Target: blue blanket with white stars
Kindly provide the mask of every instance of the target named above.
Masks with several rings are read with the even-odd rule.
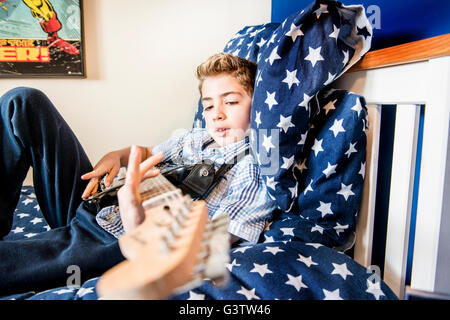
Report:
[[[214,286],[211,282],[206,280],[202,285],[192,290],[170,297],[175,300],[204,300],[214,299],[241,300],[308,299],[331,300],[348,299],[395,299],[395,296],[386,284],[373,274],[345,254],[318,243],[292,240],[275,241],[267,240],[255,245],[248,245],[244,244],[230,251],[230,261],[226,266],[230,273],[230,280],[222,287]],[[22,191],[22,196],[15,212],[12,230],[5,240],[24,239],[30,239],[39,232],[44,232],[49,228],[40,211],[31,186],[25,186]],[[64,287],[54,288],[41,292],[29,292],[3,297],[1,299],[54,300],[98,300],[96,289],[97,277],[84,282],[80,287]],[[289,230],[285,230],[286,237],[290,236]]]
[[[271,197],[277,201],[280,209],[273,213],[273,218],[256,245],[244,244],[230,251],[230,260],[226,267],[230,274],[229,281],[219,288],[206,279],[198,288],[174,295],[169,299],[229,299],[260,300],[285,299],[396,299],[395,295],[383,281],[344,253],[353,243],[365,174],[367,111],[364,98],[347,91],[330,89],[329,85],[364,55],[370,47],[371,27],[361,6],[343,6],[339,1],[314,1],[305,9],[290,16],[282,23],[270,23],[258,26],[248,26],[239,31],[227,44],[224,51],[258,63],[257,75],[252,107],[250,141]],[[45,231],[48,227],[41,214],[31,187],[24,187],[8,239],[32,238],[34,234]],[[60,287],[37,293],[31,292],[3,298],[11,299],[97,299],[96,278],[86,282],[80,287]],[[194,126],[205,126],[200,104],[194,120]]]

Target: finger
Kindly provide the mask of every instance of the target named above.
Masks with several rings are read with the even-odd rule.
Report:
[[[157,176],[160,172],[160,170],[158,169],[153,169],[151,170],[150,170],[143,175],[141,179],[142,180],[149,178],[151,178]]]
[[[140,172],[142,176],[150,169],[162,160],[164,156],[163,152],[160,152],[156,154],[151,156],[144,161],[140,164]]]
[[[83,200],[84,199],[87,199],[92,193],[93,195],[93,191],[96,192],[98,184],[98,179],[96,178],[92,178],[87,185],[82,195]]]
[[[119,171],[120,167],[119,165],[114,165],[110,172],[108,174],[105,180],[105,184],[108,188],[110,186],[116,176]]]
[[[139,166],[141,158],[141,150],[135,146],[133,145],[131,148],[127,169],[126,179],[125,183],[127,184],[136,185],[136,181],[140,181],[140,173]]]
[[[100,170],[98,169],[94,169],[94,170],[87,173],[81,176],[82,181],[83,180],[86,180],[94,178],[99,177],[104,174],[100,173]]]

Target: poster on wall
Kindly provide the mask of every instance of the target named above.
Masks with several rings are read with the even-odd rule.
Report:
[[[0,77],[85,77],[84,66],[82,20],[82,0],[0,0]]]

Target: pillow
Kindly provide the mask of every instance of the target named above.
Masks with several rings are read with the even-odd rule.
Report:
[[[322,0],[311,3],[307,8],[290,16],[281,24],[269,24],[244,28],[225,46],[225,51],[244,58],[255,59],[258,65],[252,104],[250,141],[270,196],[277,201],[282,216],[276,216],[270,230],[265,233],[266,241],[284,239],[286,234],[307,241],[319,242],[331,247],[340,247],[352,241],[351,236],[355,230],[356,213],[361,197],[361,183],[350,179],[360,179],[354,171],[365,157],[365,136],[362,129],[355,129],[365,119],[365,102],[363,98],[352,94],[348,95],[338,92],[326,96],[319,93],[357,62],[370,48],[372,29],[362,6],[344,6],[340,2]],[[328,174],[336,163],[345,159],[349,141],[359,143],[353,146],[358,151],[347,158],[352,164],[340,162],[331,180],[338,184],[328,185],[329,180],[317,176],[327,169],[321,167],[329,162]],[[334,197],[347,197],[342,206],[329,198],[334,191]],[[337,136],[330,147],[324,143],[330,133]],[[358,110],[358,119],[349,111],[355,104]],[[197,124],[201,126],[201,108],[196,115]],[[283,227],[280,223],[285,218],[289,220],[289,226]],[[340,131],[339,124],[345,127],[347,134]],[[330,103],[336,100],[333,113]],[[343,113],[344,109],[347,117],[342,121]],[[309,179],[313,179],[313,186],[309,185]],[[337,155],[329,150],[342,152]],[[307,192],[310,186],[315,192]],[[348,130],[346,123],[354,128]],[[352,167],[351,172],[344,171]],[[337,124],[330,130],[336,120]]]
[[[310,107],[318,113],[311,119],[311,126],[307,135],[299,138],[303,149],[296,164],[289,169],[289,173],[297,183],[296,187],[289,190],[295,199],[289,209],[276,215],[261,240],[269,242],[274,241],[299,240],[309,243],[320,243],[344,251],[350,248],[354,244],[355,229],[364,185],[366,156],[366,148],[367,110],[364,98],[360,96],[345,90],[324,89],[317,94],[317,99],[312,100]]]

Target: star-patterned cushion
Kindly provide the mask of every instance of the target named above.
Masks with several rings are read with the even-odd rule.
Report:
[[[371,27],[362,6],[345,6],[336,1],[318,1],[310,4],[307,8],[290,16],[281,24],[274,23],[243,28],[227,44],[224,51],[257,62],[258,66],[252,105],[250,141],[253,151],[257,158],[271,197],[275,199],[282,212],[274,216],[274,222],[261,240],[284,240],[290,236],[305,241],[316,241],[331,247],[346,248],[352,243],[358,208],[361,198],[363,177],[358,173],[365,162],[365,138],[364,134],[366,111],[364,98],[347,92],[338,92],[326,94],[328,86],[354,64],[369,50],[371,41]],[[199,105],[194,121],[194,126],[204,126]]]

